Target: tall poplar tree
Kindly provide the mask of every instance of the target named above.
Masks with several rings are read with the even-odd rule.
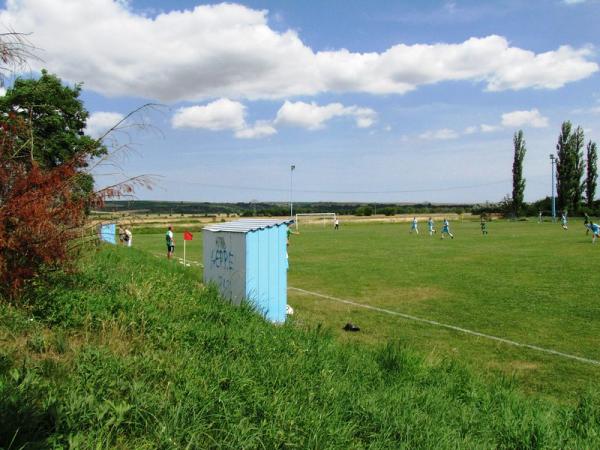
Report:
[[[514,214],[518,216],[520,211],[523,209],[524,198],[525,180],[523,177],[523,162],[526,152],[525,140],[523,138],[523,131],[519,130],[518,132],[515,132],[513,139],[514,149],[513,172],[513,179],[512,202]]]
[[[576,211],[580,208],[585,185],[582,181],[585,169],[585,162],[583,158],[584,138],[584,132],[580,126],[573,130],[570,121],[565,121],[562,125],[556,148],[557,150],[557,160],[556,164],[557,172],[557,190],[558,204],[559,208],[563,210]]]
[[[570,210],[577,211],[581,208],[585,187],[585,181],[584,177],[585,173],[585,163],[584,156],[585,140],[583,128],[578,125],[571,137],[572,141],[569,146],[573,163],[572,195],[570,199]]]
[[[597,147],[595,142],[589,141],[587,148],[587,168],[585,185],[586,197],[586,203],[589,209],[593,207],[593,203],[595,196],[597,184]]]
[[[556,164],[557,199],[558,209],[564,209],[569,207],[568,200],[571,196],[572,187],[571,184],[573,170],[570,155],[569,146],[572,141],[571,136],[572,125],[571,125],[570,121],[564,121],[561,126],[561,132],[558,138],[558,142],[556,146],[557,153]]]

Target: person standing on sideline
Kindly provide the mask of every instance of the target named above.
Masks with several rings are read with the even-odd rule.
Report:
[[[171,259],[173,255],[175,247],[174,237],[172,229],[172,226],[168,226],[168,229],[165,236],[166,240],[167,252],[167,259]]]
[[[132,232],[126,226],[124,233],[124,242],[126,243],[127,247],[131,247],[132,245]]]
[[[538,213],[538,223],[542,223],[542,210],[539,210]]]
[[[434,227],[434,222],[432,218],[433,217],[429,217],[428,222],[428,227],[429,235],[431,236],[436,233],[436,231]]]
[[[417,217],[413,217],[412,223],[410,231],[410,233],[411,235],[414,230],[417,235],[419,234],[418,227],[418,222],[416,218]]]
[[[339,229],[339,221],[337,217],[336,217],[334,221],[334,229],[337,230]]]
[[[444,218],[442,231],[441,232],[441,239],[444,239],[444,235],[447,234],[453,239],[454,237],[454,235],[450,232],[449,227],[449,223],[447,219],[445,218]]]
[[[564,211],[561,216],[561,221],[562,227],[564,230],[568,230],[568,226],[567,213],[568,212]]]
[[[301,234],[297,231],[298,232],[293,232],[291,228],[292,227],[288,225],[287,230],[287,234],[286,253],[286,269],[289,270],[289,255],[288,250],[290,243],[290,238],[292,234]]]

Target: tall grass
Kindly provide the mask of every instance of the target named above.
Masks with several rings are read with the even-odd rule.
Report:
[[[107,248],[83,258],[77,275],[57,275],[51,287],[38,288],[30,309],[0,306],[0,447],[9,448],[344,448],[591,448],[600,446],[600,399],[597,392],[589,392],[574,406],[562,406],[539,399],[527,399],[515,390],[510,378],[486,383],[452,360],[427,361],[407,347],[391,342],[379,347],[341,344],[319,326],[305,328],[292,322],[279,327],[267,323],[247,306],[235,308],[220,301],[213,290],[203,288],[192,271],[133,249]]]

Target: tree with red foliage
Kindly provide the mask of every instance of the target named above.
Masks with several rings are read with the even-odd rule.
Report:
[[[77,235],[85,220],[84,197],[74,195],[73,184],[77,177],[77,163],[73,160],[49,170],[42,170],[35,161],[27,169],[23,163],[6,158],[11,146],[1,145],[0,150],[0,246],[0,294],[10,299],[15,299],[27,281],[37,276],[42,267],[53,268],[59,267],[69,260],[69,244]]]
[[[17,80],[0,105],[0,297],[16,301],[27,282],[39,276],[44,269],[64,268],[74,258],[73,245],[86,222],[86,206],[101,205],[105,199],[130,195],[136,186],[150,186],[151,180],[144,176],[134,177],[95,192],[90,170],[111,156],[102,142],[83,135],[87,113],[78,99],[80,86],[74,88],[62,87],[58,78],[43,72],[40,80]],[[25,54],[25,48],[7,46],[6,35],[0,35],[0,60],[10,63],[11,51],[16,62]],[[89,167],[90,159],[101,157],[93,167]],[[110,130],[118,131],[123,119]],[[0,77],[3,69],[0,65]]]
[[[62,268],[74,259],[73,244],[79,236],[86,221],[86,205],[102,206],[106,198],[118,198],[131,195],[137,187],[151,187],[152,179],[147,176],[131,177],[116,184],[81,196],[80,178],[90,176],[83,169],[84,159],[90,156],[84,152],[75,154],[69,159],[51,168],[43,168],[34,158],[24,159],[18,154],[30,125],[25,121],[11,116],[11,120],[0,120],[0,296],[13,300],[17,299],[27,281],[37,277],[43,268],[50,269]]]

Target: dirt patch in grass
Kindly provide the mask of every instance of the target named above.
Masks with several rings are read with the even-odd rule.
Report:
[[[513,369],[521,371],[522,370],[536,370],[539,368],[539,364],[534,363],[530,361],[526,361],[514,360],[509,363],[509,367]]]
[[[508,361],[504,364],[497,362],[492,362],[487,366],[491,369],[495,370],[499,370],[505,373],[524,372],[532,371],[536,371],[540,369],[540,364],[531,361],[519,360],[511,360],[513,361]]]

